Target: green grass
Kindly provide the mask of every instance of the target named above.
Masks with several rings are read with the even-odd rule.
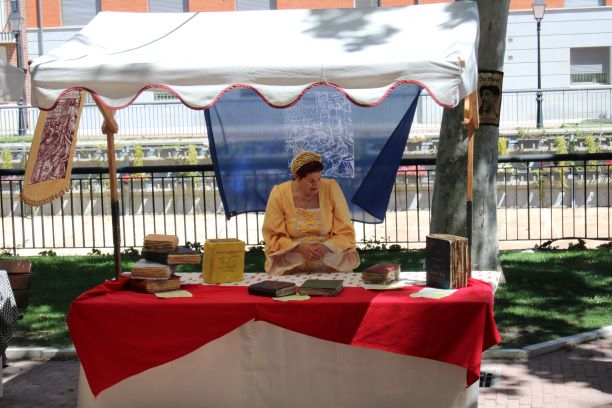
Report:
[[[547,251],[530,254],[522,253],[505,253],[501,256],[506,282],[496,291],[495,306],[496,319],[503,341],[498,347],[515,348],[592,330],[612,324],[612,252],[605,249],[584,251]],[[30,303],[23,320],[19,321],[14,335],[10,342],[11,346],[68,347],[72,343],[64,320],[71,302],[81,293],[108,279],[113,278],[113,257],[106,255],[96,256],[64,257],[44,256],[26,258],[33,262]],[[401,264],[403,270],[423,270],[424,251],[384,251],[370,250],[361,252],[362,263],[359,270],[379,262],[396,262]],[[262,271],[264,259],[261,250],[248,251],[245,260],[245,272]],[[123,257],[123,269],[128,271],[135,258]],[[199,267],[181,266],[180,271],[198,271]]]
[[[495,294],[495,315],[499,330],[504,340],[501,346],[508,348],[514,348],[597,329],[603,326],[612,324],[612,251],[602,249],[585,251],[547,251],[530,254],[510,253],[502,255],[502,264],[506,281]]]

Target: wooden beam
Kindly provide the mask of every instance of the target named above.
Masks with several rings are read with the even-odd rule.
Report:
[[[107,146],[108,164],[110,185],[111,201],[111,212],[114,254],[114,263],[115,279],[119,279],[122,273],[121,260],[121,253],[120,248],[121,244],[120,237],[119,209],[118,188],[116,168],[116,156],[114,142],[114,137],[118,130],[118,125],[114,118],[115,111],[110,110],[97,99],[99,98],[94,97],[97,106],[104,118],[104,120],[101,131],[107,136]]]

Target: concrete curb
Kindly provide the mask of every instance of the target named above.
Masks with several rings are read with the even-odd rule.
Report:
[[[528,346],[521,349],[497,349],[483,351],[482,360],[516,360],[523,361],[535,357],[550,353],[567,347],[571,347],[581,343],[592,341],[601,338],[605,338],[612,337],[612,326],[607,326],[600,329],[571,336],[561,338]]]
[[[74,348],[69,348],[65,349],[34,347],[29,348],[9,347],[6,351],[7,360],[13,361],[26,360],[65,360],[78,358]]]
[[[520,349],[497,349],[483,351],[482,360],[509,360],[524,361],[534,357],[550,353],[568,347],[602,338],[612,337],[612,326],[607,326],[600,329],[593,331],[536,344]],[[53,360],[76,359],[77,355],[74,348],[59,349],[55,348],[15,348],[9,347],[6,352],[7,359],[12,361],[25,360]]]

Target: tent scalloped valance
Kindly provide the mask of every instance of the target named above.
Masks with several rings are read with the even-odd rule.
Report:
[[[269,105],[279,108],[293,106],[309,88],[321,85],[331,86],[342,92],[354,103],[361,106],[378,105],[398,84],[411,83],[421,85],[441,106],[454,107],[464,97],[475,90],[477,82],[478,11],[475,1],[420,6],[356,9],[287,10],[192,13],[124,13],[102,12],[69,41],[34,61],[30,67],[33,104],[44,110],[52,109],[60,97],[71,89],[87,90],[109,109],[118,109],[128,106],[143,92],[155,88],[170,91],[191,109],[209,108],[226,92],[237,87],[252,88]]]

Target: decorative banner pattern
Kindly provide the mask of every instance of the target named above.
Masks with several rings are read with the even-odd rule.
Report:
[[[62,97],[55,108],[49,112],[41,111],[36,128],[24,177],[24,187],[21,197],[24,202],[30,205],[42,205],[51,201],[60,196],[70,188],[70,179],[80,117],[85,97],[83,91],[71,91]]]
[[[323,156],[324,172],[322,176],[332,178],[354,178],[354,136],[351,115],[351,102],[343,95],[337,92],[318,92],[313,99],[305,99],[304,102],[283,110],[285,121],[284,126],[286,134],[285,141],[290,159],[300,152],[307,150],[326,153]],[[291,159],[286,166],[289,168]]]
[[[500,113],[502,94],[503,71],[496,71],[480,70],[478,77],[478,89],[480,125],[490,125],[499,127]]]

